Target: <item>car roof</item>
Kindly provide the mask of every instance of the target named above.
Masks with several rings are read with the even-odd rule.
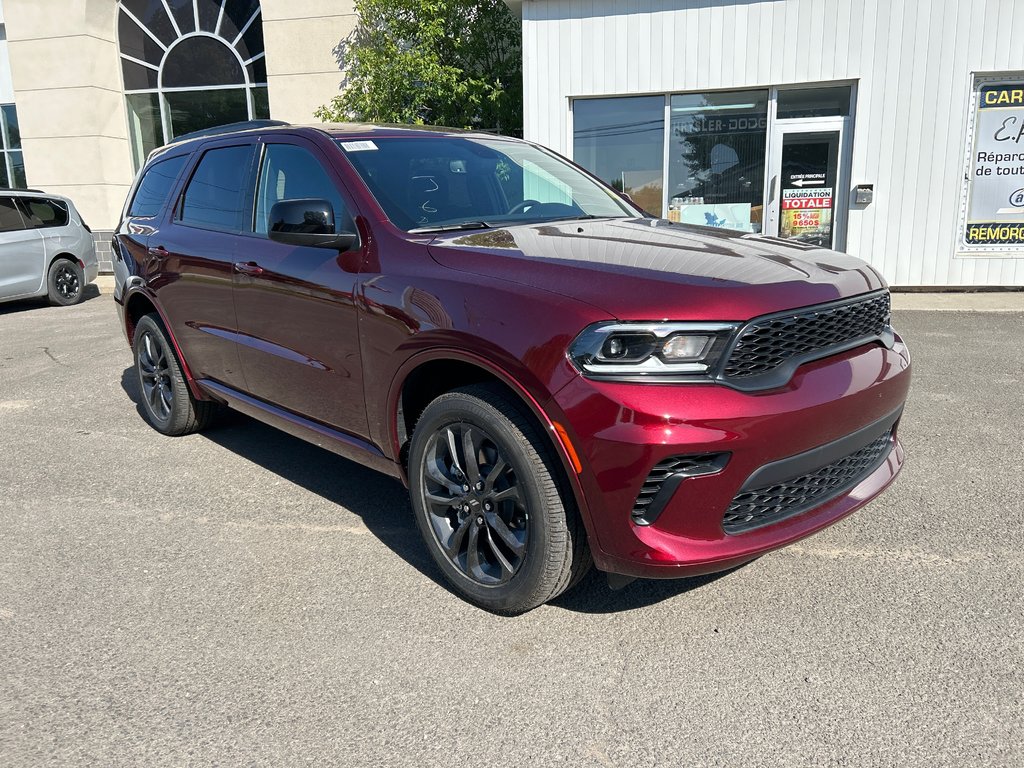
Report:
[[[512,137],[486,132],[437,126],[350,122],[342,123],[296,125],[272,120],[255,120],[211,128],[182,136],[154,150],[147,160],[147,164],[173,150],[194,150],[199,143],[209,139],[256,134],[263,135],[278,132],[317,132],[338,139],[366,139],[391,137],[412,138],[435,138],[441,136],[456,138],[481,138],[519,140]]]

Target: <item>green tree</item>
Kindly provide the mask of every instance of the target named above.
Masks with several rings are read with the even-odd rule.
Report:
[[[359,23],[353,34],[339,44],[336,53],[347,74],[342,93],[316,111],[315,117],[329,122],[354,120],[373,122],[414,123],[497,130],[507,134],[522,134],[521,25],[502,0],[355,0]]]

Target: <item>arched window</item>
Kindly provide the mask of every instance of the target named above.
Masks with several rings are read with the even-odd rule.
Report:
[[[186,133],[226,123],[270,117],[260,0],[120,0],[118,11],[118,37],[134,162],[138,168],[152,149]]]

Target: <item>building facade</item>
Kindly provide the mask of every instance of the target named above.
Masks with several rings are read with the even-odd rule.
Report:
[[[736,228],[842,249],[870,261],[895,286],[1024,286],[1024,44],[1024,3],[1006,0],[529,0],[508,3],[523,19],[525,136],[569,156],[653,212],[676,220]]]
[[[183,133],[226,122],[268,117],[300,123],[312,123],[314,110],[340,92],[339,44],[353,31],[356,21],[351,0],[37,0],[2,0],[0,7],[0,122],[4,167],[0,174],[0,186],[34,187],[71,197],[95,232],[103,266],[109,268],[109,238],[138,167],[150,150]]]

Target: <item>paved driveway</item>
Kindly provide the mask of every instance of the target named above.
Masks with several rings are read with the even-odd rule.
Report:
[[[883,499],[832,529],[717,579],[638,583],[613,594],[595,573],[574,592],[521,618],[497,618],[463,603],[447,592],[419,542],[404,491],[394,482],[240,416],[204,435],[164,439],[144,424],[131,399],[130,360],[109,296],[95,296],[76,308],[0,305],[0,765],[69,765],[640,766],[1018,766],[1024,763],[1024,350],[1024,314],[902,312],[897,322],[915,352],[916,378],[901,432],[910,457],[904,475]]]

